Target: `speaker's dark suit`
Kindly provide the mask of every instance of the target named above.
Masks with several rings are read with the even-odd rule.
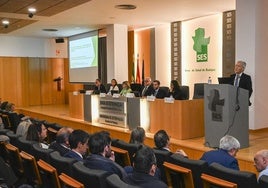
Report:
[[[243,72],[240,78],[239,85],[239,87],[245,89],[249,91],[249,98],[250,98],[253,91],[252,86],[251,76],[244,73]],[[231,84],[234,85],[236,74],[232,74],[231,76],[232,80],[233,80]],[[251,103],[249,100],[249,105],[251,105]]]
[[[153,92],[154,90],[152,85],[153,84],[149,85],[147,89],[144,91],[143,90],[144,90],[146,86],[143,88],[142,93],[141,92],[142,96],[150,96]]]
[[[167,95],[168,94],[164,91],[166,90],[164,90],[160,88],[159,88],[156,95],[155,94],[156,91],[154,90],[153,89],[151,94],[155,96],[156,98],[161,99],[165,98]]]

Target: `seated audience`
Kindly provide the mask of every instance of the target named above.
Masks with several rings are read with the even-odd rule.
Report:
[[[111,85],[109,90],[107,94],[112,95],[113,95],[114,90],[115,91],[119,93],[119,87],[118,87],[116,79],[112,79],[111,81]]]
[[[128,81],[124,81],[122,84],[122,89],[120,93],[120,95],[125,96],[126,96],[127,93],[131,93],[132,91],[130,87],[130,85]]]
[[[73,131],[73,129],[71,128],[66,127],[62,127],[57,133],[56,137],[56,141],[52,142],[49,147],[50,148],[54,150],[59,152],[60,154],[60,155],[64,156],[66,153],[70,151],[69,137],[70,135]]]
[[[102,132],[97,132],[92,135],[91,136],[89,142],[89,148],[91,153],[87,158],[84,163],[85,166],[92,169],[104,170],[112,174],[116,174],[121,178],[126,176],[126,173],[122,167],[115,162],[115,158],[114,153],[111,149],[111,139],[109,133],[105,131],[100,131]]]
[[[84,157],[84,156],[87,152],[88,148],[89,134],[82,130],[78,130],[80,129],[76,130],[75,130],[70,134],[69,139],[70,150],[66,153],[65,152],[64,157],[74,158],[75,159],[79,161],[83,161]]]
[[[261,150],[257,152],[254,157],[254,165],[258,172],[259,172],[258,179],[259,181],[259,178],[263,175],[264,175],[268,176],[268,150]]]
[[[133,167],[134,169],[133,173],[122,179],[128,184],[137,186],[143,188],[152,187],[163,188],[167,188],[167,185],[163,182],[154,176],[157,168],[156,162],[156,158],[152,149],[146,146],[141,145],[134,157]]]
[[[30,119],[26,119],[26,120],[21,121],[18,126],[16,130],[16,135],[18,135],[24,137],[26,139],[27,134],[28,130],[29,127],[32,123]]]
[[[129,143],[136,144],[143,144],[145,137],[145,130],[141,127],[135,127],[137,128],[133,129],[130,135],[130,139]]]
[[[163,89],[160,88],[160,81],[158,80],[154,80],[153,83],[153,89],[151,95],[155,96],[157,98],[161,99],[165,98],[167,94],[166,93]]]
[[[170,143],[170,138],[166,131],[164,130],[159,130],[156,134],[155,132],[154,139],[154,141],[156,148],[154,148],[158,150],[169,151],[171,156],[173,153],[171,152],[169,147]],[[187,154],[181,149],[180,149],[175,152],[175,153],[184,156],[182,157],[187,157]]]
[[[26,140],[31,141],[35,141],[39,143],[41,145],[39,146],[45,149],[48,149],[48,145],[45,140],[47,136],[47,128],[44,126],[45,125],[39,122],[35,122],[31,124],[28,128],[27,134],[26,136]]]
[[[104,85],[102,84],[100,79],[96,79],[95,83],[95,87],[93,93],[94,94],[106,93],[106,90]]]
[[[141,96],[144,97],[151,95],[154,89],[153,88],[152,82],[150,77],[146,77],[144,81],[144,87],[142,91]]]
[[[5,110],[6,108],[7,103],[8,105],[8,101],[4,101],[3,103],[2,101],[0,108],[1,110]]]
[[[175,80],[171,80],[169,91],[168,96],[171,97],[172,97],[176,100],[182,100],[184,99],[181,92],[180,87],[178,83],[179,82]]]
[[[239,167],[237,159],[235,157],[240,147],[240,144],[238,140],[232,136],[228,135],[226,135],[220,139],[220,143],[219,148],[218,150],[212,150],[204,153],[200,160],[202,160],[206,161],[209,165],[214,162],[218,163],[228,168],[232,169],[239,170]]]

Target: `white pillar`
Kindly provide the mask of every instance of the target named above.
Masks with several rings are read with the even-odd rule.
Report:
[[[115,78],[120,84],[123,81],[128,80],[128,40],[127,31],[128,33],[127,25],[123,25],[115,24],[107,27],[107,82],[109,83],[111,79]]]

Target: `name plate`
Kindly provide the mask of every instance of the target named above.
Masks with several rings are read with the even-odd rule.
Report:
[[[78,95],[80,93],[77,91],[73,91],[73,95]]]
[[[106,93],[100,93],[100,97],[104,98],[105,96],[106,98]]]
[[[86,90],[85,96],[86,95],[91,95],[93,92],[93,90]]]
[[[128,98],[134,98],[135,96],[135,94],[133,93],[127,93],[126,96]]]
[[[146,100],[147,98],[147,101],[155,101],[155,96],[147,96]]]
[[[119,98],[120,96],[120,94],[119,93],[115,93],[111,96],[114,98]]]
[[[111,114],[100,113],[99,120],[100,123],[108,124],[117,126],[122,127],[126,128],[127,120],[125,115],[121,115]]]
[[[165,97],[164,100],[165,103],[174,103],[174,98],[172,97]]]

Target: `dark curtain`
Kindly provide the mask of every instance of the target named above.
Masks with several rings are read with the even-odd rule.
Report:
[[[106,37],[101,37],[100,39],[99,37],[98,49],[99,51],[98,56],[99,54],[98,67],[99,67],[98,72],[98,76],[102,81],[102,83],[107,83],[107,48]]]

